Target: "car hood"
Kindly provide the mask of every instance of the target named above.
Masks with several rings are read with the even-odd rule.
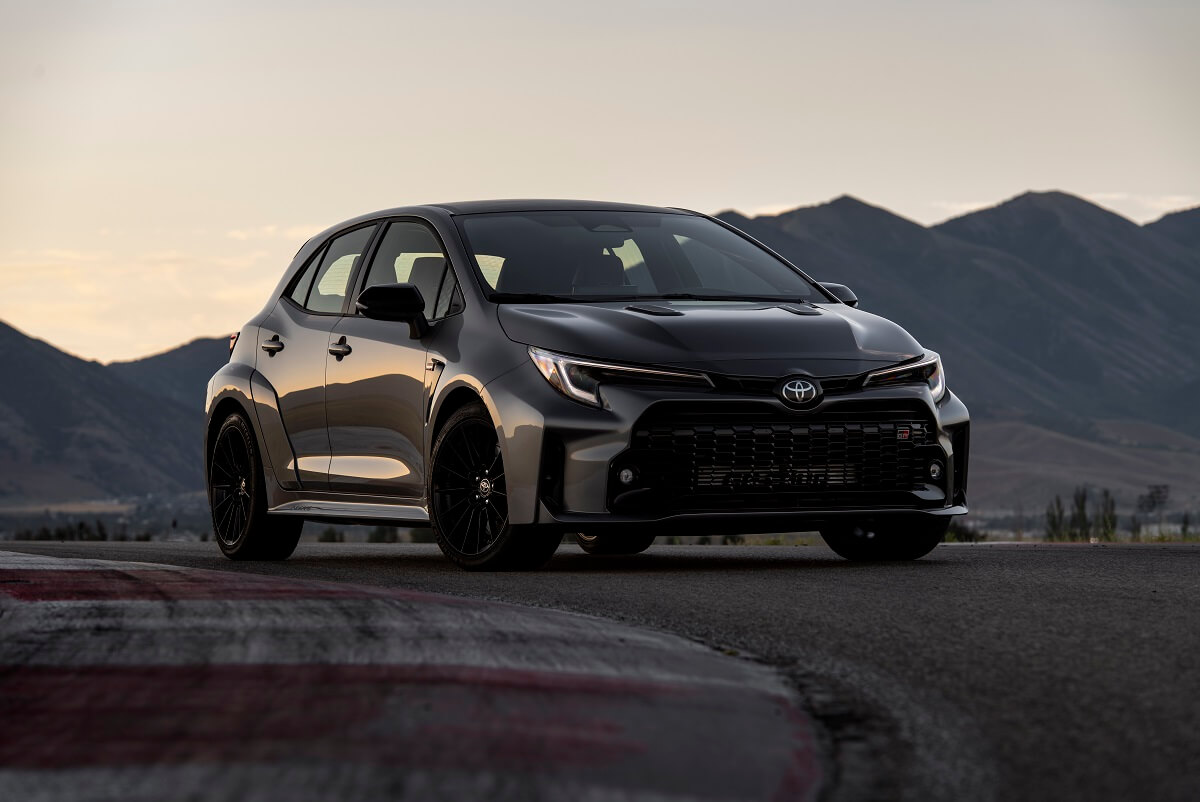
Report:
[[[924,350],[905,330],[886,319],[847,306],[776,303],[683,301],[606,302],[602,303],[573,303],[501,304],[497,316],[507,336],[517,342],[582,357],[628,363],[670,366],[730,375],[781,376],[797,373],[818,376],[852,375],[919,356]]]

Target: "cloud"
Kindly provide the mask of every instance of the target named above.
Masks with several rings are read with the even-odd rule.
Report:
[[[754,207],[750,209],[745,213],[747,217],[768,216],[775,216],[795,209],[802,205],[794,202],[789,203],[780,203]]]
[[[1166,213],[1200,205],[1200,197],[1187,194],[1165,194],[1153,195],[1123,192],[1093,192],[1083,194],[1086,198],[1103,205],[1112,205],[1135,220],[1144,221],[1150,218],[1156,218]]]
[[[938,200],[930,201],[928,205],[936,209],[942,214],[950,218],[955,217],[995,205],[995,201],[959,201]]]
[[[299,243],[307,240],[314,234],[321,230],[321,227],[304,225],[282,226],[272,224],[255,227],[240,229],[233,229],[226,232],[228,238],[240,241],[268,239],[285,239]]]
[[[215,264],[225,267],[240,269],[248,269],[253,267],[262,260],[271,255],[269,251],[260,249],[250,252],[218,258],[212,260]]]
[[[57,249],[51,248],[33,252],[34,257],[50,262],[93,263],[110,259],[112,255],[108,252],[93,252],[65,249]]]
[[[166,262],[189,262],[195,260],[191,255],[177,250],[164,250],[146,253],[142,255],[142,261],[151,263]]]
[[[277,239],[248,247],[232,246],[220,256],[198,255],[184,248],[149,249],[125,254],[109,251],[50,249],[11,251],[0,259],[0,275],[5,276],[5,292],[0,297],[0,319],[36,336],[45,338],[57,346],[87,358],[115,359],[134,358],[181,343],[200,335],[233,330],[259,309],[277,282],[294,249]],[[56,288],[50,297],[44,290],[48,284]]]

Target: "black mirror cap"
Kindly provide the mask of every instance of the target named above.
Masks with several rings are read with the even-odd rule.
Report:
[[[821,282],[820,286],[840,301],[845,304],[853,308],[857,308],[859,301],[855,293],[846,286],[842,284],[835,283]]]
[[[410,283],[371,285],[359,294],[356,303],[356,310],[364,316],[373,319],[391,321],[406,322],[410,323],[410,333],[415,338],[423,336],[428,329],[428,323],[424,313],[425,302],[419,288]]]

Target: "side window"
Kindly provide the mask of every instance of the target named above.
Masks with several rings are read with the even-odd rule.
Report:
[[[364,281],[363,288],[380,284],[411,283],[419,289],[425,301],[425,315],[432,320],[455,311],[453,299],[457,296],[461,307],[461,294],[457,292],[457,283],[435,234],[425,224],[409,221],[399,221],[389,224]]]
[[[313,276],[320,264],[324,252],[323,248],[311,257],[307,265],[302,269],[293,282],[292,288],[288,291],[288,296],[300,306],[304,307],[312,282]]]
[[[658,291],[645,263],[645,258],[637,244],[633,239],[627,239],[619,246],[611,246],[606,250],[620,259],[624,273],[624,284],[642,293],[653,293]]]
[[[484,278],[492,289],[496,289],[498,285],[499,276],[506,258],[500,256],[480,254],[475,255],[480,270]]]
[[[461,292],[455,277],[452,271],[448,271],[439,294],[432,319],[438,319],[461,311],[464,305]]]
[[[351,231],[332,240],[321,257],[320,264],[304,305],[310,311],[321,313],[341,313],[346,295],[349,278],[356,262],[368,243],[376,227],[368,226]]]

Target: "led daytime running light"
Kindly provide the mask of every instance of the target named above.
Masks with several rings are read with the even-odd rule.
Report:
[[[604,407],[599,391],[601,381],[647,384],[700,386],[708,389],[713,385],[706,375],[667,371],[649,368],[595,362],[552,352],[531,346],[528,350],[531,360],[550,384],[562,394],[573,400],[597,407]]]

